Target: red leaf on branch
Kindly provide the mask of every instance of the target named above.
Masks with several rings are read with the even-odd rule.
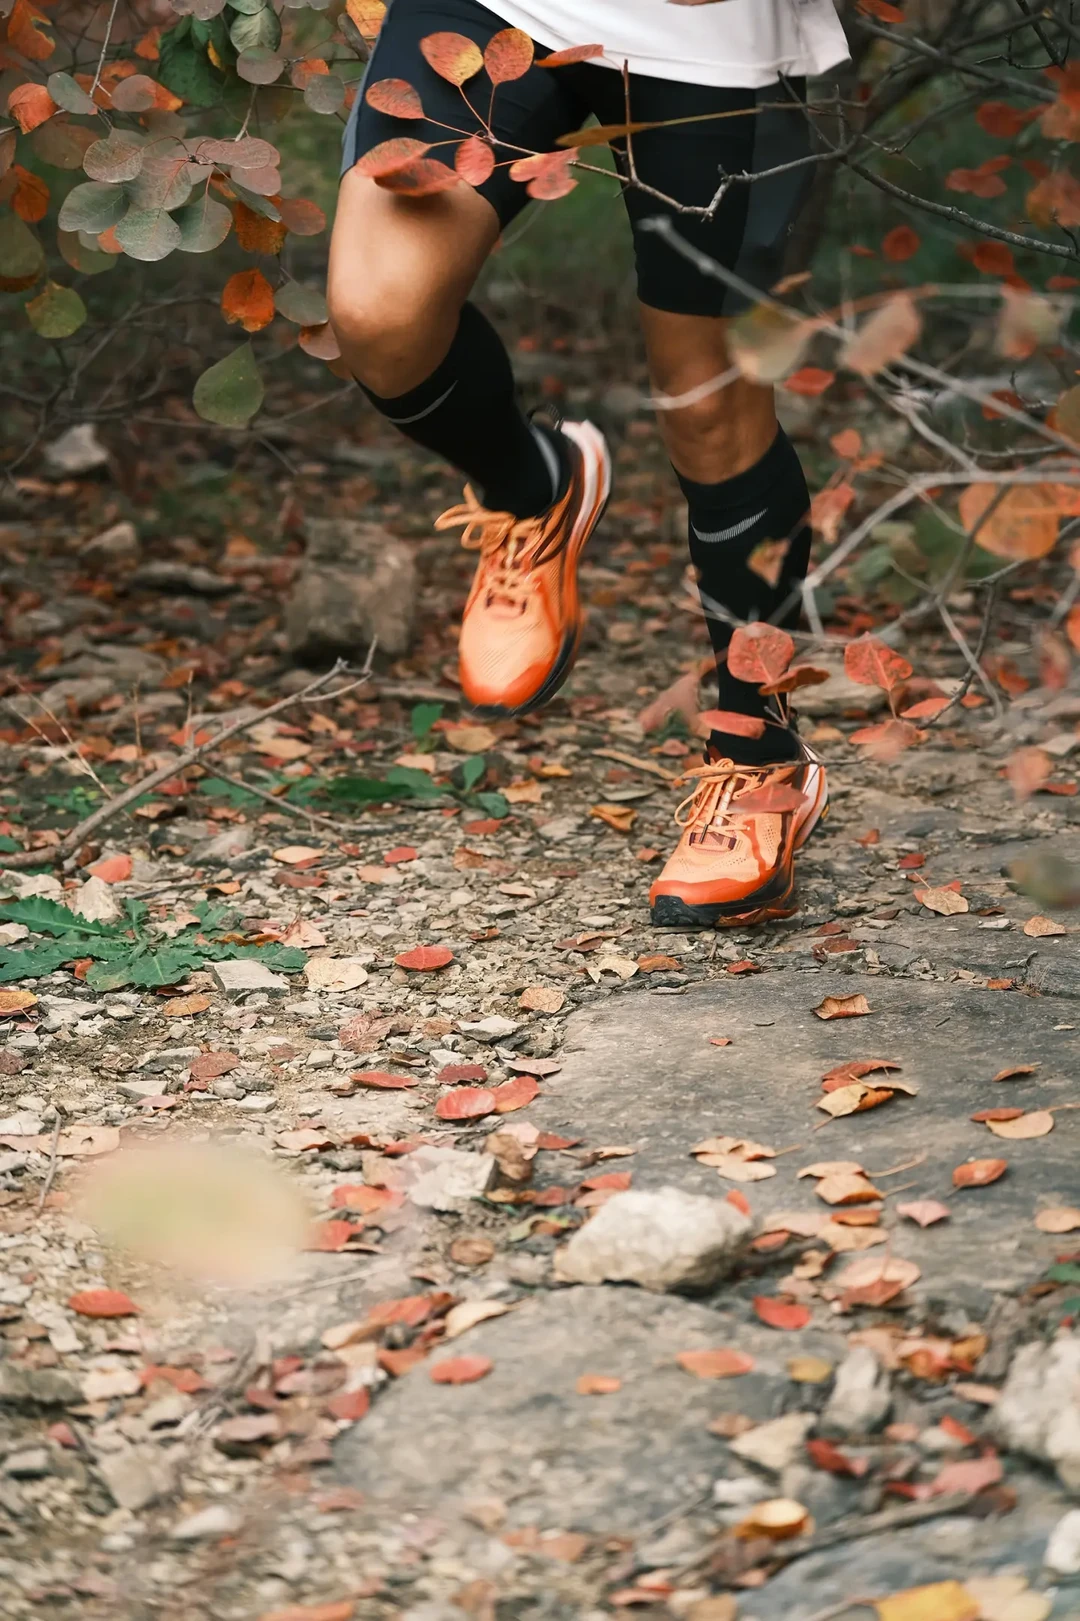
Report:
[[[835,372],[812,366],[806,366],[794,372],[780,385],[789,392],[806,397],[817,397],[826,391],[835,380]]]
[[[882,254],[886,260],[896,263],[906,262],[916,254],[921,246],[921,237],[910,225],[899,225],[890,230],[882,240]]]
[[[484,67],[484,58],[479,48],[473,40],[460,33],[446,31],[431,33],[420,40],[420,49],[426,61],[439,76],[460,87]]]
[[[794,654],[795,644],[787,632],[777,627],[759,621],[735,630],[728,651],[728,670],[737,679],[759,684],[775,682],[784,675]]]
[[[598,44],[587,44],[570,47],[536,60],[537,67],[556,68],[593,59],[604,54],[605,46]]]
[[[459,144],[455,154],[455,170],[462,180],[475,187],[482,185],[491,175],[495,166],[495,153],[490,143],[479,136],[475,134]]]
[[[419,158],[407,166],[396,168],[390,173],[378,178],[376,183],[384,189],[403,195],[418,197],[432,195],[452,188],[461,182],[457,172],[437,159]]]
[[[379,180],[399,170],[405,169],[424,156],[431,148],[430,144],[411,137],[394,137],[373,147],[360,158],[354,167],[367,177]]]
[[[27,134],[53,116],[59,109],[44,85],[28,83],[16,87],[8,97],[7,110],[16,121],[22,133]]]
[[[870,635],[865,635],[846,645],[844,660],[845,672],[850,679],[860,684],[876,686],[888,692],[913,675],[913,668],[909,662],[880,639]]]
[[[373,82],[365,91],[365,101],[376,110],[390,116],[405,119],[423,119],[425,115],[419,93],[408,81],[398,78],[387,78]]]
[[[726,733],[747,738],[759,738],[764,735],[766,723],[762,717],[757,717],[730,711],[714,709],[700,712],[697,718],[699,729]]]
[[[260,331],[271,323],[275,313],[273,289],[261,271],[255,269],[237,272],[229,278],[222,291],[220,302],[221,312],[227,322],[241,325],[246,332]]]
[[[499,31],[490,38],[483,54],[483,65],[493,85],[518,80],[526,74],[533,62],[534,46],[531,37],[522,29],[511,27]]]

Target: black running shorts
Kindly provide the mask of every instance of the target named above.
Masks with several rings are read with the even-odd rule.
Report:
[[[758,181],[735,180],[710,220],[677,212],[645,191],[627,184],[623,195],[633,234],[639,298],[647,305],[668,312],[712,316],[736,314],[748,302],[718,279],[706,275],[643,223],[663,214],[672,219],[682,238],[757,288],[765,291],[782,276],[785,244],[811,183],[812,134],[802,107],[806,80],[793,79],[758,89],[722,88],[633,74],[628,84],[631,120],[666,120],[720,113],[737,115],[642,132],[633,137],[633,156],[639,181],[685,205],[707,205],[724,174],[746,175],[794,165]],[[406,121],[374,110],[358,93],[343,138],[343,173],[372,148],[395,136],[407,136],[439,144],[428,154],[452,167],[458,139],[439,124],[471,134],[482,127],[455,86],[438,76],[420,53],[420,41],[429,34],[448,30],[469,36],[481,48],[506,24],[477,0],[392,0],[363,81],[403,78],[419,92],[427,119]],[[521,150],[553,151],[557,137],[580,128],[593,115],[601,125],[626,121],[623,75],[611,68],[587,62],[551,69],[532,67],[523,78],[496,87],[492,128],[498,140],[519,151],[498,151],[499,165],[478,190],[494,206],[504,229],[529,202],[524,183],[509,179],[509,160]],[[482,71],[464,87],[471,105],[487,112],[493,87]],[[613,145],[616,164],[625,179],[627,164],[624,142]],[[586,173],[582,185],[596,182]]]

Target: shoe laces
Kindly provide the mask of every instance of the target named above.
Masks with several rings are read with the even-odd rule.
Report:
[[[686,830],[692,842],[699,842],[710,834],[733,844],[743,831],[739,824],[744,815],[753,813],[740,811],[739,800],[760,789],[775,773],[792,771],[792,766],[775,766],[753,767],[736,765],[731,759],[723,758],[717,761],[689,769],[682,773],[680,781],[697,780],[694,789],[676,808],[674,818],[677,824]]]
[[[471,486],[466,485],[464,501],[441,514],[434,523],[437,531],[461,526],[461,544],[465,549],[479,551],[488,569],[486,583],[489,600],[501,599],[514,607],[523,608],[528,594],[527,576],[533,568],[553,555],[558,548],[552,542],[554,538],[545,521],[546,515],[521,519],[510,513],[487,509],[478,501]]]

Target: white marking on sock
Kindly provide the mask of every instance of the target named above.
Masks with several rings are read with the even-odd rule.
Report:
[[[767,515],[767,507],[756,514],[741,521],[725,529],[709,532],[703,532],[697,529],[696,525],[692,525],[693,532],[697,539],[705,543],[715,543],[734,538],[746,532]]]
[[[455,379],[439,398],[430,405],[419,412],[404,418],[397,418],[386,415],[385,420],[396,426],[406,426],[417,422],[427,417],[442,405],[457,386],[457,379]]]

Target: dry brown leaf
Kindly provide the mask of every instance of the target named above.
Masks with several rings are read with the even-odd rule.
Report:
[[[851,1173],[825,1176],[817,1184],[815,1191],[817,1196],[830,1205],[842,1205],[881,1200],[884,1195],[864,1176]]]
[[[950,1580],[899,1592],[888,1597],[873,1601],[879,1621],[978,1621],[980,1607],[959,1581]]]
[[[834,1370],[834,1365],[817,1356],[803,1356],[790,1359],[787,1366],[787,1374],[795,1383],[822,1384],[831,1377]]]
[[[589,1395],[594,1396],[612,1394],[620,1390],[622,1385],[621,1379],[617,1377],[593,1373],[585,1373],[578,1378],[575,1384],[576,1392],[581,1395]]]
[[[896,1210],[897,1215],[908,1218],[924,1228],[951,1217],[951,1212],[948,1206],[937,1200],[924,1199],[897,1205]]]
[[[677,1353],[675,1361],[686,1371],[702,1379],[720,1379],[740,1376],[751,1372],[755,1365],[753,1357],[740,1351],[727,1348],[692,1350]]]
[[[969,912],[969,904],[967,899],[956,891],[946,887],[921,889],[915,892],[915,898],[926,908],[940,915],[947,916],[957,915]]]
[[[5,988],[0,990],[0,1017],[7,1017],[21,1013],[37,1004],[38,1000],[37,996],[31,991]]]
[[[590,807],[590,816],[603,822],[614,830],[621,833],[630,833],[637,818],[637,811],[628,805],[601,803]]]
[[[1040,1231],[1053,1234],[1064,1234],[1080,1228],[1080,1208],[1072,1207],[1047,1207],[1036,1213],[1035,1224]]]
[[[820,1178],[834,1175],[853,1174],[864,1174],[862,1165],[857,1162],[847,1161],[833,1161],[831,1162],[817,1162],[812,1165],[802,1168],[797,1174],[799,1179],[806,1177],[813,1177]]]
[[[1008,1169],[1008,1162],[1000,1159],[982,1159],[963,1163],[955,1168],[952,1175],[953,1185],[959,1188],[986,1186],[1000,1178]]]
[[[1039,1064],[1017,1064],[1002,1069],[993,1076],[992,1080],[996,1082],[1033,1074],[1039,1068]]]
[[[312,861],[325,855],[324,849],[299,845],[281,847],[272,852],[272,859],[286,865],[295,865]]]
[[[495,732],[486,726],[465,724],[446,728],[443,736],[448,746],[457,752],[468,754],[481,754],[496,747],[499,740]]]
[[[812,1010],[820,1019],[827,1020],[867,1015],[872,1011],[864,994],[859,993],[842,997],[828,996]]]
[[[556,987],[539,985],[526,987],[519,998],[518,1006],[527,1010],[553,1014],[559,1012],[565,1004],[565,993]]]
[[[493,1300],[461,1301],[451,1308],[444,1319],[446,1340],[456,1338],[484,1320],[506,1314],[514,1308],[510,1305]]]
[[[897,1290],[908,1288],[920,1278],[921,1270],[914,1262],[895,1256],[879,1258],[872,1256],[866,1256],[851,1262],[832,1280],[835,1286],[846,1293],[865,1290],[879,1284],[894,1285]]]
[[[500,790],[504,798],[511,804],[539,804],[543,801],[544,790],[543,785],[534,778],[513,783]]]
[[[735,1527],[735,1535],[741,1539],[764,1538],[774,1541],[783,1541],[800,1535],[812,1528],[813,1522],[806,1507],[794,1499],[779,1498],[764,1501],[754,1505],[747,1517]]]
[[[752,1140],[723,1136],[707,1138],[690,1150],[694,1156],[710,1154],[733,1155],[748,1160],[767,1159],[776,1158],[776,1151]]]
[[[748,1161],[735,1154],[711,1154],[699,1157],[699,1162],[715,1169],[722,1178],[738,1183],[747,1183],[761,1181],[774,1177],[777,1173],[774,1165],[755,1160]]]
[[[1064,925],[1058,923],[1043,915],[1035,915],[1023,925],[1023,933],[1029,937],[1038,938],[1067,935],[1068,931]]]
[[[482,1236],[463,1236],[453,1240],[449,1250],[450,1258],[458,1265],[473,1267],[486,1264],[496,1255],[495,1246],[490,1239]]]
[[[1015,1140],[1022,1140],[1044,1136],[1050,1133],[1054,1127],[1054,1115],[1048,1111],[1042,1110],[1022,1114],[1010,1120],[990,1120],[986,1122],[989,1130],[999,1137]]]
[[[208,994],[200,992],[186,996],[172,999],[166,1002],[162,1010],[164,1016],[172,1018],[191,1016],[206,1011],[211,1005],[212,999]]]
[[[874,1088],[857,1081],[827,1093],[817,1101],[816,1107],[833,1118],[838,1118],[869,1109],[892,1100],[895,1090]]]
[[[373,865],[361,865],[353,869],[356,875],[362,882],[390,886],[401,886],[405,881],[405,876],[399,867],[393,867]]]

